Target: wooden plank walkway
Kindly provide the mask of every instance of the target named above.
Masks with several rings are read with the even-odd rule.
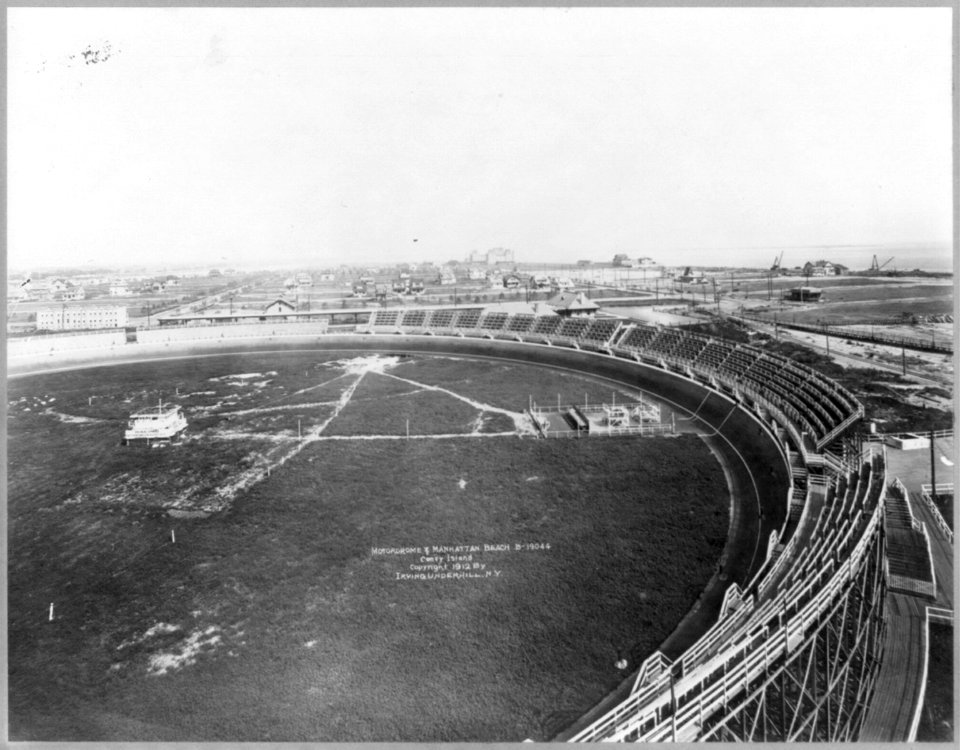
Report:
[[[929,509],[920,497],[918,492],[911,492],[911,506],[916,518],[923,522],[926,526],[930,541],[930,546],[937,586],[937,597],[936,606],[947,609],[954,609],[953,562],[953,548],[936,523]]]
[[[885,609],[887,628],[883,658],[874,694],[858,740],[875,742],[907,741],[923,688],[925,658],[927,647],[925,640],[925,609],[928,603],[916,597],[895,593],[888,593]]]

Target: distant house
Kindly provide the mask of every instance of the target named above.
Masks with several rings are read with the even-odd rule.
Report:
[[[68,301],[77,300],[82,300],[86,298],[85,288],[81,286],[77,286],[75,287],[70,287],[61,292],[55,294],[54,298],[58,300]]]
[[[818,276],[816,277],[827,276],[840,275],[845,267],[841,266],[837,266],[826,260],[819,260],[815,262],[807,262],[804,266],[802,272],[804,276]]]
[[[126,296],[130,293],[125,283],[118,282],[113,282],[109,287],[109,296]]]
[[[530,278],[529,283],[530,286],[536,289],[544,289],[550,287],[550,281],[548,277],[543,275],[535,275]]]
[[[547,300],[546,304],[562,317],[593,317],[600,307],[590,300],[581,292],[564,291]]]
[[[66,290],[69,286],[65,280],[61,279],[56,279],[51,283],[50,283],[49,287],[52,292],[62,292]]]
[[[282,298],[277,298],[277,299],[265,307],[263,311],[264,315],[274,315],[290,313],[296,311],[295,305]]]
[[[502,277],[502,283],[505,288],[514,289],[519,288],[522,282],[521,278],[515,274],[507,274]]]
[[[448,267],[444,267],[441,271],[439,279],[439,283],[442,285],[453,285],[457,283],[457,279],[452,269]]]

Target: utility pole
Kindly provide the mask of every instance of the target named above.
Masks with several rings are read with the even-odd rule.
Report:
[[[930,430],[929,436],[930,450],[931,478],[931,492],[934,503],[936,503],[937,498],[936,481],[935,456],[935,450],[934,431]]]
[[[902,338],[901,342],[902,348],[901,354],[902,360],[902,374],[905,376],[907,372],[906,370],[905,349],[905,338]]]

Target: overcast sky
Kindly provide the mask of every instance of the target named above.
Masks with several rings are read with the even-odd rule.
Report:
[[[349,260],[461,260],[472,250],[503,246],[529,261],[609,260],[616,253],[647,255],[667,264],[770,264],[774,247],[897,244],[902,268],[910,251],[949,259],[952,233],[950,8],[719,9],[30,9],[8,9],[8,264],[14,268],[143,262],[234,264],[298,262],[315,267]],[[842,262],[845,249],[820,254]],[[810,258],[784,258],[787,266]]]

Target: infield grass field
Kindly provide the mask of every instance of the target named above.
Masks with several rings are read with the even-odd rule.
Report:
[[[727,533],[729,499],[722,470],[699,437],[538,440],[521,418],[529,397],[542,403],[609,399],[612,386],[582,376],[526,365],[456,358],[312,354],[217,356],[13,379],[9,389],[9,667],[11,740],[502,741],[548,738],[580,715],[626,677],[613,663],[625,657],[631,670],[673,631],[715,569]],[[191,426],[183,443],[163,448],[120,447],[126,413],[154,401],[158,393],[183,405]]]

